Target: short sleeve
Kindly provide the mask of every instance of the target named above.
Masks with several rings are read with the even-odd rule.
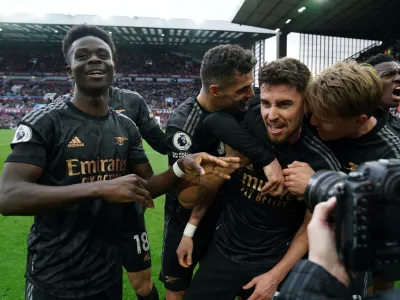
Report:
[[[191,136],[180,128],[175,126],[169,125],[166,129],[165,137],[167,152],[169,159],[169,164],[171,165],[180,158],[185,157],[190,154],[191,154],[190,150],[192,145],[192,140]]]
[[[142,136],[151,147],[158,152],[162,154],[166,154],[167,150],[166,149],[166,144],[164,132],[162,130],[153,113],[150,108],[142,97],[137,93],[137,100],[140,104],[139,115],[138,114],[139,124],[138,123],[139,129]]]
[[[149,161],[143,148],[142,142],[142,138],[141,136],[138,128],[133,121],[130,121],[129,126],[128,124],[129,136],[129,165],[130,167],[138,165],[149,162]]]
[[[13,138],[10,144],[13,150],[6,161],[9,162],[19,162],[32,164],[44,168],[46,164],[46,158],[52,153],[54,142],[55,131],[52,119],[49,114],[60,106],[65,105],[62,103],[57,104],[50,104],[45,108],[35,109],[25,115],[16,130]]]
[[[44,144],[41,140],[40,136],[30,127],[26,125],[21,124],[17,129],[13,139],[11,143],[12,153],[10,153],[5,162],[12,162],[32,164],[44,169],[46,165],[46,149]]]
[[[137,124],[141,133],[145,139],[146,133],[151,131],[152,129],[156,127],[160,128],[160,127],[153,113],[150,108],[147,104],[144,99],[140,94],[136,93],[135,92],[133,101],[138,101],[139,105],[139,112],[138,120]]]

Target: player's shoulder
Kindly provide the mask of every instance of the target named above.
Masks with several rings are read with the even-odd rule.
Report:
[[[193,120],[197,118],[200,113],[201,115],[201,109],[197,102],[196,103],[195,98],[188,98],[187,100],[182,103],[179,107],[175,109],[168,120],[167,125],[167,131],[169,127],[174,127],[179,129],[184,130],[185,125],[189,123]]]
[[[26,124],[32,126],[45,126],[50,124],[52,120],[57,119],[63,110],[67,109],[67,105],[64,101],[60,101],[56,103],[51,103],[45,106],[46,107],[36,108],[32,110],[23,117],[21,123]]]
[[[54,105],[55,104],[62,102],[65,102],[71,100],[73,95],[72,93],[67,93],[69,94],[65,94],[58,97],[54,100],[53,101]]]
[[[119,112],[110,107],[109,106],[110,113],[113,117],[114,118],[126,128],[134,129],[139,131],[137,126],[135,122],[130,118],[123,113],[121,112]]]
[[[110,87],[111,93],[111,98],[115,98],[120,99],[126,101],[130,101],[145,102],[144,98],[138,93],[134,91],[126,89],[115,87]]]
[[[304,116],[302,124],[302,128],[301,145],[306,149],[301,149],[302,154],[307,157],[307,162],[314,170],[325,169],[337,170],[338,172],[341,168],[341,164],[333,152],[317,135],[310,124],[308,118]]]

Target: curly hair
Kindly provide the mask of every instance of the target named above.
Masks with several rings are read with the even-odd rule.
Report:
[[[260,68],[259,75],[259,86],[262,87],[262,85],[278,85],[285,84],[290,85],[296,87],[297,91],[302,94],[305,94],[308,85],[312,77],[311,73],[307,66],[299,60],[292,58],[285,58],[278,59],[265,64]]]
[[[394,57],[392,56],[393,55],[380,53],[368,59],[365,63],[369,64],[373,66],[374,66],[381,63],[386,62],[391,62],[395,61]]]
[[[113,61],[117,63],[117,57],[115,45],[110,35],[98,26],[85,24],[79,24],[81,25],[76,25],[69,29],[67,33],[62,42],[62,49],[65,59],[68,65],[70,63],[69,52],[72,44],[77,40],[84,37],[91,36],[96,37],[104,41],[110,47],[112,54]]]
[[[375,69],[370,64],[359,64],[353,60],[348,62],[339,62],[321,72],[314,80],[310,83],[306,98],[306,103],[311,112],[317,117],[321,119],[327,119],[332,116],[338,116],[344,118],[349,118],[359,116],[364,114],[369,117],[373,115],[380,103],[382,95],[382,83]]]
[[[204,56],[201,64],[200,75],[203,86],[207,92],[211,84],[217,84],[223,87],[227,85],[232,81],[233,75],[243,75],[252,71],[257,62],[251,50],[246,50],[237,45],[219,45],[207,51]]]

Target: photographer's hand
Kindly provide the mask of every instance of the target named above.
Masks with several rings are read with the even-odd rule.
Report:
[[[314,212],[311,221],[308,226],[309,250],[309,260],[314,263],[319,265],[322,267],[341,282],[347,286],[349,285],[350,279],[343,265],[340,261],[336,249],[335,232],[332,228],[332,225],[327,222],[328,217],[336,205],[336,198],[332,197],[326,202],[322,202],[315,206]]]

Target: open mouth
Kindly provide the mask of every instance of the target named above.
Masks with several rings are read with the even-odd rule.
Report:
[[[86,71],[86,75],[87,75],[92,78],[99,78],[104,77],[105,73],[103,70],[91,70],[87,72]]]
[[[395,88],[392,93],[393,97],[396,101],[400,101],[400,86],[399,86]]]
[[[280,134],[283,130],[285,126],[281,125],[276,125],[268,124],[268,129],[270,133],[275,134]]]

